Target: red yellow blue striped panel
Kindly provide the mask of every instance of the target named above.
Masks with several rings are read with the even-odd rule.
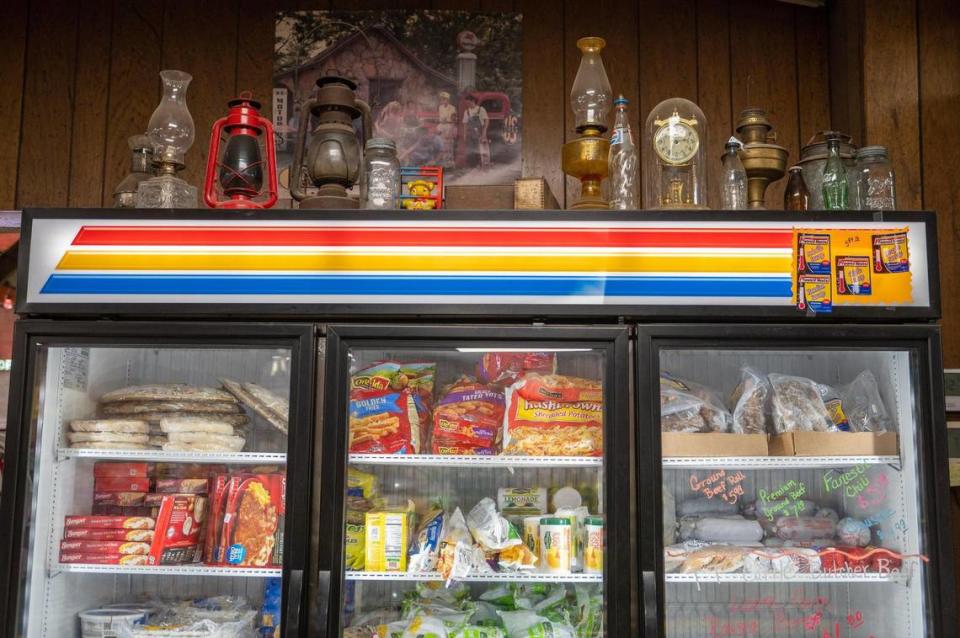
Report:
[[[763,305],[787,305],[791,297],[791,228],[784,225],[756,228],[746,225],[697,223],[659,224],[594,222],[460,222],[439,220],[364,224],[344,222],[198,222],[88,223],[78,229],[42,284],[40,296],[60,300],[83,296],[148,302],[151,296],[178,296],[194,302],[207,299],[243,301],[248,298],[319,303],[392,303],[509,302],[543,304],[722,303],[754,302]]]

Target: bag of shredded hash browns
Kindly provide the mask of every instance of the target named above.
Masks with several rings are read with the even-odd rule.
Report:
[[[531,456],[603,456],[603,402],[601,385],[596,381],[556,375],[529,374],[507,389],[507,407],[504,423],[504,453]]]

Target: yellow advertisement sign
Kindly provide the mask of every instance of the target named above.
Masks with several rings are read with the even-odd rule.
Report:
[[[830,312],[835,305],[900,305],[912,302],[912,286],[907,229],[803,229],[793,228],[793,296],[799,310],[818,312]]]

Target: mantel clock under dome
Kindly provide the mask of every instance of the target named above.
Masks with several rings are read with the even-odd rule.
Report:
[[[706,119],[699,107],[691,101],[681,98],[671,98],[660,103],[649,113],[644,130],[644,203],[647,208],[655,209],[662,208],[680,209],[707,208],[706,158],[707,138],[707,124]]]

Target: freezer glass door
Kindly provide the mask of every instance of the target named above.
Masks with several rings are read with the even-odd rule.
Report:
[[[850,346],[851,340],[833,339],[825,329],[820,338],[797,339],[789,330],[758,332],[732,330],[732,338],[653,339],[649,388],[660,395],[652,404],[651,427],[658,428],[662,463],[662,599],[666,637],[770,636],[920,638],[933,635],[929,597],[938,559],[928,500],[929,454],[922,452],[933,428],[922,377],[924,348],[887,338]]]
[[[21,546],[15,560],[21,580],[9,623],[15,635],[42,638],[125,636],[245,636],[261,625],[269,637],[280,618],[287,510],[288,432],[292,431],[289,410],[296,357],[292,339],[273,345],[233,345],[221,337],[222,346],[106,345],[101,337],[97,342],[34,343],[23,433],[34,438],[22,476],[26,477]]]
[[[476,339],[360,343],[346,339],[341,350],[339,419],[335,425],[343,433],[342,500],[337,536],[342,557],[334,572],[336,593],[331,600],[340,636],[581,636],[585,638],[627,635],[630,618],[629,576],[627,440],[619,441],[626,418],[616,407],[624,388],[612,378],[617,356],[625,357],[625,333],[620,333],[620,352],[610,343],[549,341],[549,328],[532,332],[541,338],[480,341]]]

